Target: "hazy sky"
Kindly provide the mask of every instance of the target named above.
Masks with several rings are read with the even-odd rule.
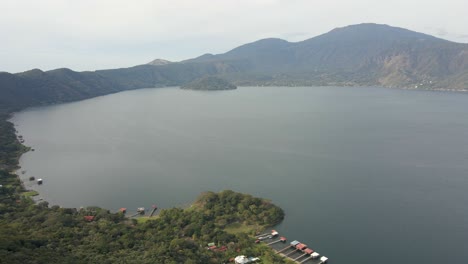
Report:
[[[145,63],[155,58],[161,58],[176,61],[194,57],[207,53],[222,53],[242,44],[269,37],[277,37],[292,41],[300,41],[326,32],[336,27],[367,22],[372,22],[407,28],[454,41],[468,43],[468,0],[319,0],[157,0],[0,0],[0,32],[1,36],[0,61],[0,71],[18,72],[36,68],[47,70],[64,67],[79,71],[132,66]]]

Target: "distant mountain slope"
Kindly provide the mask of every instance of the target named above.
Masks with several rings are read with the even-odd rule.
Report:
[[[0,73],[0,109],[15,109],[29,106],[71,101],[79,100],[120,91],[124,89],[122,86],[93,72],[75,72],[68,69],[59,69],[46,72],[36,69],[16,74],[4,73]]]
[[[217,90],[231,90],[236,89],[238,88],[234,85],[221,78],[212,76],[206,76],[199,79],[197,79],[187,84],[181,86],[181,89],[194,90],[214,91]]]
[[[77,72],[67,69],[60,69],[44,72],[37,69],[18,74],[0,73],[0,109],[13,108],[77,100],[125,90],[149,87],[174,86],[182,85],[207,75],[221,77],[237,85],[379,85],[389,87],[436,89],[468,90],[468,44],[455,43],[428,35],[386,25],[372,24],[360,24],[334,29],[329,32],[313,38],[294,43],[279,39],[265,39],[243,45],[225,53],[216,55],[206,54],[196,58],[180,62],[170,62],[158,59],[147,64],[126,68],[85,72]]]
[[[227,64],[242,61],[242,63],[249,66],[248,72],[257,74],[264,77],[260,81],[243,79],[238,76],[233,78],[238,82],[265,83],[265,77],[270,84],[295,84],[299,85],[310,84],[353,85],[381,85],[395,87],[414,87],[441,88],[467,89],[468,85],[466,81],[468,73],[468,44],[455,43],[428,35],[386,25],[372,24],[361,24],[336,29],[324,34],[304,41],[293,43],[278,39],[266,39],[247,44],[223,54],[199,57],[188,61],[192,62],[222,62]]]

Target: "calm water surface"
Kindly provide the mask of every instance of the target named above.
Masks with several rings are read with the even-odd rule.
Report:
[[[197,92],[171,88],[130,91],[74,103],[30,109],[16,114],[13,120],[28,145],[37,149],[22,156],[21,165],[26,172],[22,177],[34,176],[45,179],[42,186],[27,185],[40,191],[41,197],[53,204],[69,207],[97,205],[114,210],[124,206],[130,209],[156,204],[164,208],[188,205],[202,191],[230,189],[271,199],[286,211],[286,220],[277,228],[290,238],[300,240],[329,257],[333,263],[376,263],[380,264],[407,263],[468,263],[468,94],[391,90],[379,88],[329,88],[243,87],[233,91],[213,92]]]

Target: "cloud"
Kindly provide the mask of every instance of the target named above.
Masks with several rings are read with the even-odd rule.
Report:
[[[298,41],[322,34],[336,27],[365,22],[383,23],[437,35],[454,40],[466,40],[460,37],[465,34],[468,18],[464,13],[468,8],[468,2],[459,0],[448,0],[443,2],[432,0],[402,1],[365,0],[343,1],[335,0],[321,1],[299,0],[225,0],[221,1],[203,0],[141,0],[137,1],[125,0],[1,0],[0,32],[2,36],[2,44],[0,52],[1,70],[12,71],[20,71],[38,67],[50,69],[67,66],[77,70],[88,70],[128,66],[149,61],[156,57],[172,60],[182,60],[208,52],[213,53],[221,53],[245,43],[268,37],[278,37],[293,41]],[[450,34],[446,32],[460,32],[457,34]]]

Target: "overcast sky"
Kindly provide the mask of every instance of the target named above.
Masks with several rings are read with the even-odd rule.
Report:
[[[0,71],[18,72],[36,68],[47,70],[64,67],[79,71],[134,66],[159,58],[175,61],[191,58],[207,53],[223,53],[237,46],[263,38],[276,37],[292,41],[300,41],[326,32],[338,27],[366,22],[382,23],[414,30],[458,42],[468,43],[468,0],[291,0],[96,0],[0,0]]]

